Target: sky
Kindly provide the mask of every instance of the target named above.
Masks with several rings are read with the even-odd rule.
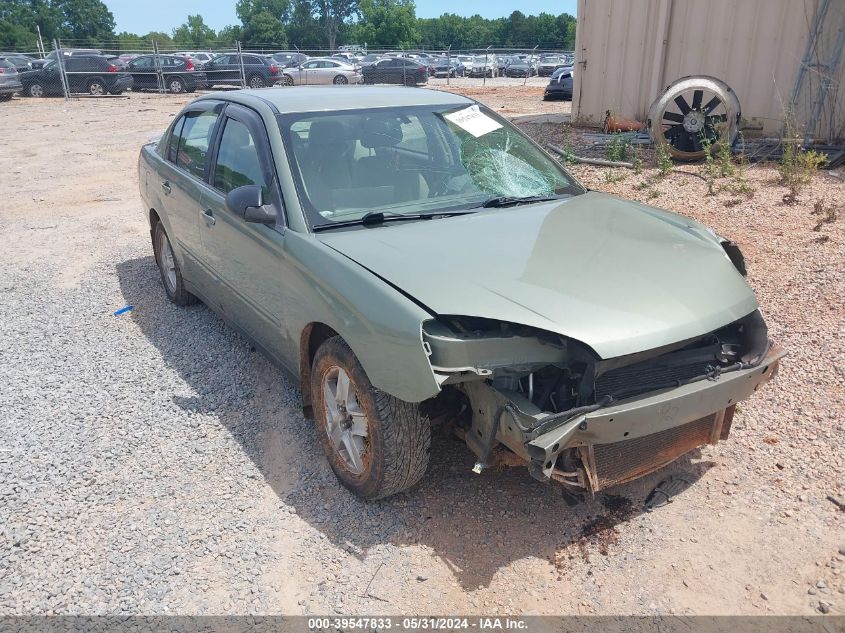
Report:
[[[189,14],[201,14],[205,22],[216,31],[227,25],[239,23],[235,13],[235,0],[143,0],[103,0],[115,17],[117,32],[126,31],[139,34],[155,31],[169,32],[184,21]],[[446,12],[469,16],[477,13],[487,18],[508,17],[516,8],[526,14],[536,14],[544,11],[556,15],[562,13],[576,14],[576,0],[506,0],[467,0],[457,3],[453,0],[416,0],[417,17],[436,17]]]

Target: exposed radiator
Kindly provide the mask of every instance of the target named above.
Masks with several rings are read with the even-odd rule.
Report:
[[[666,465],[690,451],[718,439],[718,435],[714,435],[714,427],[721,412],[692,421],[686,424],[641,437],[608,444],[597,444],[582,449],[587,455],[581,454],[586,466],[592,470],[592,479],[596,491],[614,485],[629,481],[658,469]]]

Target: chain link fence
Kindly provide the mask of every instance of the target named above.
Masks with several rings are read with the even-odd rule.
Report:
[[[160,47],[157,43],[128,50],[119,47],[85,48],[54,40],[52,50],[35,52],[28,61],[23,52],[16,55],[22,95],[29,97],[58,96],[70,99],[85,97],[118,97],[129,91],[174,94],[212,89],[329,84],[340,85],[387,84],[424,85],[432,78],[445,79],[446,85],[461,78],[478,78],[484,86],[489,82],[504,85],[525,84],[532,77],[551,74],[550,68],[574,63],[572,51],[541,51],[536,47],[529,49],[438,50],[424,49],[413,50],[381,49],[332,51],[326,50],[283,50],[270,46],[243,48],[240,42],[213,50],[186,50],[172,45]],[[10,60],[16,53],[4,54]]]

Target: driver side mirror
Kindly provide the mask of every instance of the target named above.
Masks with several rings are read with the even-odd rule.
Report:
[[[227,208],[234,214],[242,218],[247,222],[271,225],[276,224],[277,212],[271,205],[264,205],[261,186],[255,185],[245,185],[231,190],[225,198]]]

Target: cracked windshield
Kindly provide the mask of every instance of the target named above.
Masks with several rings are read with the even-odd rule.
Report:
[[[455,107],[451,105],[351,111],[336,113],[314,113],[279,116],[280,124],[289,153],[301,200],[313,226],[356,220],[373,211],[389,214],[434,214],[481,206],[492,199],[554,198],[582,193],[583,189],[563,169],[508,123],[478,105]]]

